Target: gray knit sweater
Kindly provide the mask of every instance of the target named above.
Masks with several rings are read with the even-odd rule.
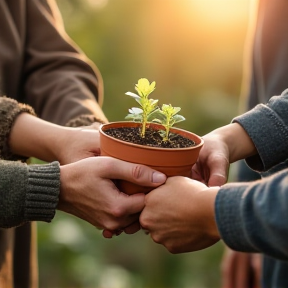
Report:
[[[272,288],[281,288],[288,287],[288,279],[287,274],[288,266],[288,161],[288,89],[279,96],[272,97],[267,105],[260,104],[248,112],[234,119],[238,123],[245,129],[256,146],[258,154],[245,160],[252,169],[262,172],[263,179],[255,182],[233,183],[222,186],[216,198],[215,208],[217,225],[223,240],[229,247],[237,251],[262,253],[264,257],[262,276],[262,287]]]
[[[42,221],[49,222],[53,219],[58,202],[58,198],[60,189],[60,170],[58,161],[49,164],[37,165],[28,165],[22,162],[26,159],[17,155],[13,155],[9,149],[9,137],[11,128],[15,120],[20,113],[25,112],[35,115],[34,111],[29,105],[20,104],[16,101],[12,99],[4,97],[0,97],[0,228],[6,228],[18,226],[30,221]]]

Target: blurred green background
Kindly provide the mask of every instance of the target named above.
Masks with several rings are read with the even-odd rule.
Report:
[[[124,93],[133,90],[138,78],[144,77],[156,82],[156,89],[152,97],[159,100],[160,105],[164,103],[182,107],[181,113],[186,119],[179,127],[202,135],[222,125],[228,124],[233,117],[237,115],[243,68],[243,55],[249,12],[249,0],[63,0],[58,3],[68,33],[72,38],[98,67],[104,79],[105,95],[103,110],[110,121],[123,120],[134,103],[133,99]],[[163,247],[155,243],[141,231],[133,235],[121,235],[108,240],[103,238],[100,231],[85,222],[58,211],[52,224],[38,223],[39,247],[40,288],[190,288],[220,288],[220,264],[224,246],[221,242],[208,249],[202,251],[178,255],[172,255]]]

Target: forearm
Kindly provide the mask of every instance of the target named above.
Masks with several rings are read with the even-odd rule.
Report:
[[[69,140],[69,134],[73,133],[71,128],[56,125],[38,118],[26,113],[23,113],[16,118],[16,119],[10,133],[9,144],[11,152],[14,154],[30,157],[32,156],[42,160],[50,162],[55,160],[59,160],[59,152],[62,151],[65,144],[65,141]]]
[[[288,141],[288,116],[287,112],[288,102],[288,89],[279,96],[272,97],[266,105],[262,104],[258,105],[253,109],[233,119],[232,123],[223,127],[217,129],[208,134],[209,140],[214,139],[223,143],[227,147],[229,162],[232,163],[241,159],[246,159],[247,162],[252,169],[259,171],[267,170],[285,160],[288,154],[288,147],[286,144]]]

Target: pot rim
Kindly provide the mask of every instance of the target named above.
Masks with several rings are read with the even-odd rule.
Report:
[[[178,131],[190,134],[194,136],[199,139],[200,143],[197,144],[193,146],[181,148],[172,148],[154,147],[145,145],[135,144],[131,142],[121,140],[111,136],[105,133],[103,129],[104,128],[108,126],[112,126],[116,124],[122,124],[120,123],[127,124],[134,124],[131,126],[139,126],[142,124],[138,122],[126,121],[114,121],[116,122],[111,122],[103,124],[100,125],[99,132],[106,137],[114,141],[125,144],[126,145],[144,149],[160,151],[162,150],[169,151],[183,151],[196,149],[202,146],[203,146],[204,142],[203,138],[196,134],[187,130],[173,127],[169,130],[172,131]],[[149,123],[149,124],[154,126],[163,127],[161,124],[153,123]]]

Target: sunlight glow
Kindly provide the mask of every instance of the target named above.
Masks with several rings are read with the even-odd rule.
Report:
[[[205,21],[213,22],[215,21],[225,24],[223,23],[229,24],[230,21],[234,22],[238,20],[243,16],[243,14],[247,13],[250,0],[232,0],[234,1],[228,0],[190,0],[191,9],[193,9],[195,14],[199,14],[197,15]]]
[[[89,6],[90,4],[91,8],[99,9],[103,8],[108,4],[108,0],[86,0]]]

